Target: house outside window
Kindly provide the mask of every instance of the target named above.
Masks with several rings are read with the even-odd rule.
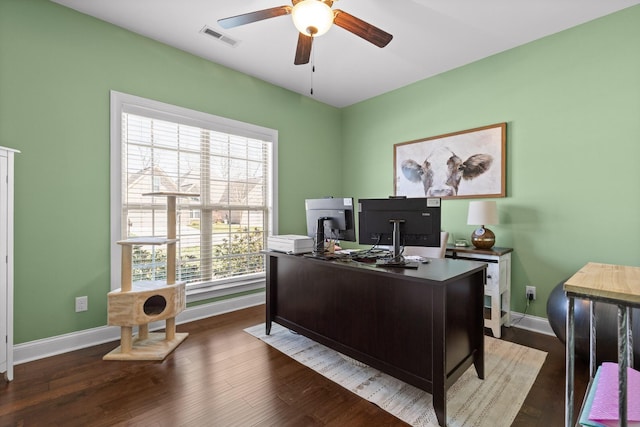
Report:
[[[117,92],[111,92],[112,153],[111,182],[112,289],[120,288],[120,247],[114,242],[132,237],[165,236],[167,232],[166,197],[144,195],[158,192],[181,193],[186,195],[177,198],[177,264],[176,280],[187,282],[187,298],[192,301],[264,287],[264,257],[260,251],[266,247],[267,237],[275,232],[276,217],[275,205],[277,131],[252,125]],[[166,246],[137,246],[133,252],[133,281],[165,279],[166,263]]]

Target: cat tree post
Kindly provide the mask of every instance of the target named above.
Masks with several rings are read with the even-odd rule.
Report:
[[[167,237],[171,239],[175,239],[177,235],[176,228],[176,194],[166,194],[167,200]],[[167,285],[174,284],[176,280],[176,243],[167,245]],[[166,336],[169,341],[175,338],[176,325],[175,317],[173,317],[166,319],[165,326]]]
[[[121,345],[103,357],[104,360],[162,360],[176,348],[189,335],[185,333],[176,333],[175,317],[186,307],[185,282],[176,282],[176,197],[195,197],[199,194],[185,193],[160,192],[143,194],[147,196],[167,196],[167,238],[149,237],[132,238],[117,242],[122,248],[122,259],[121,288],[108,293],[108,324],[121,326]],[[167,245],[166,281],[132,281],[133,246],[144,246]],[[165,319],[165,333],[149,333],[148,323]],[[133,326],[138,326],[138,337],[133,336]]]

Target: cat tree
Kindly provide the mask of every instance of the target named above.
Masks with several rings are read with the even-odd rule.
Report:
[[[197,197],[199,194],[176,192],[155,192],[143,194],[145,196],[167,196],[167,238],[155,237],[132,238],[116,242],[122,247],[122,257],[121,288],[108,293],[108,325],[121,327],[121,345],[104,356],[103,360],[162,360],[187,338],[188,333],[176,333],[175,317],[186,308],[185,282],[176,282],[176,198],[181,197]],[[132,281],[132,267],[133,247],[142,245],[167,245],[166,281]],[[149,333],[149,322],[166,320],[165,333]],[[139,327],[137,336],[133,335],[133,326]]]

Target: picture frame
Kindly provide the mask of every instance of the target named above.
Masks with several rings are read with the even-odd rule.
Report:
[[[494,198],[506,196],[506,168],[505,159],[506,137],[506,122],[394,144],[394,195],[410,197],[439,197],[443,199],[466,198]]]

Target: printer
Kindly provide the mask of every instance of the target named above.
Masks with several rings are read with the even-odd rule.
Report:
[[[278,235],[276,236],[269,236],[267,240],[267,249],[275,251],[293,254],[301,254],[313,252],[314,244],[313,238],[301,235]]]

